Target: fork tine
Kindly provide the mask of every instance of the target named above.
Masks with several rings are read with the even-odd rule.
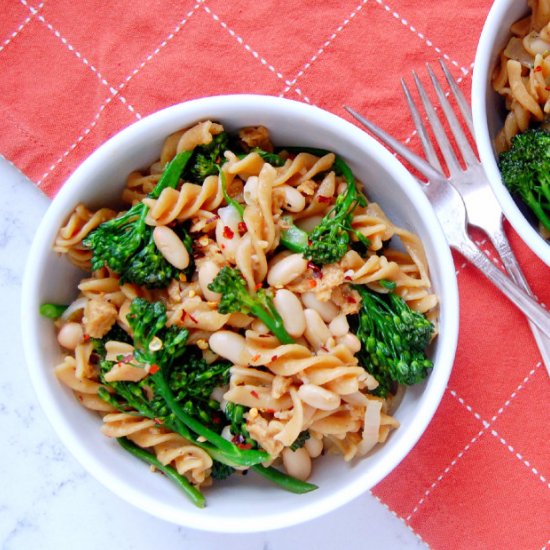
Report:
[[[438,171],[423,159],[410,151],[407,147],[370,121],[348,106],[343,106],[347,111],[373,134],[379,138],[384,143],[395,151],[395,152],[406,160],[428,179],[433,181],[440,180],[444,177],[443,173]]]
[[[462,114],[472,135],[474,135],[472,112],[470,106],[461,91],[456,80],[453,77],[443,59],[439,59],[439,62],[444,74],[456,100]]]
[[[401,83],[412,118],[427,158],[431,165],[442,173],[444,173],[434,147],[429,137],[428,133],[408,87],[404,79],[401,79]]]
[[[427,69],[441,106],[447,118],[449,125],[458,145],[464,161],[469,165],[477,162],[477,158],[470,145],[454,112],[454,110],[450,104],[437,78],[430,65],[426,64]]]
[[[441,151],[445,159],[450,174],[452,175],[462,170],[453,151],[452,146],[447,137],[444,129],[427,94],[427,93],[415,71],[413,71],[413,76],[422,102],[435,137]]]

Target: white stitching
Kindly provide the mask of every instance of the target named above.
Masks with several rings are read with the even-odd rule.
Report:
[[[46,171],[36,183],[39,188],[45,180],[52,172],[77,146],[90,132],[96,125],[102,112],[117,94],[121,90],[127,85],[129,81],[139,73],[151,59],[153,59],[175,36],[187,22],[190,17],[198,8],[203,0],[200,0],[194,6],[176,26],[163,42],[136,67],[124,80],[118,87],[118,89],[114,91],[113,95],[109,96],[100,107],[89,126],[85,128],[75,141]]]
[[[319,49],[296,75],[294,79],[290,81],[287,81],[287,86],[279,96],[284,96],[296,83],[311,66],[334,40],[340,32],[344,29],[369,0],[362,0],[360,3],[343,22],[337,29],[323,44]]]
[[[550,484],[544,476],[534,467],[518,452],[509,444],[507,443],[505,439],[500,436],[495,430],[491,430],[491,435],[495,436],[513,455],[517,458],[535,475],[550,489]]]
[[[433,490],[449,472],[472,446],[485,432],[485,428],[480,430],[477,435],[473,437],[444,470],[424,493],[424,494],[420,499],[409,515],[406,518],[407,523],[423,504],[427,498]]]
[[[413,528],[404,518],[399,515],[386,503],[371,491],[368,492],[377,500],[378,504],[379,503],[391,513],[392,515],[405,524],[410,531],[428,548],[431,548],[424,540],[419,533],[416,532]]]
[[[244,39],[233,30],[216,14],[207,6],[203,5],[203,10],[207,13],[226,31],[249,53],[278,78],[287,84],[287,87],[291,83],[287,80],[286,80],[282,73],[271,64],[256,51],[244,41]],[[295,92],[307,103],[311,103],[308,97],[305,96],[300,89],[295,88]]]
[[[68,50],[72,53],[86,66],[90,69],[104,86],[113,94],[114,89],[107,81],[98,69],[94,65],[90,63],[88,59],[79,52],[72,44],[41,15],[40,14],[36,17],[40,21],[56,36]],[[119,99],[136,118],[140,120],[141,116],[134,107],[119,95]],[[20,2],[32,11],[36,11],[27,4],[26,0],[20,0]]]
[[[400,16],[396,11],[392,11],[390,7],[381,0],[376,0],[377,4],[384,8],[385,11],[391,14],[394,18],[398,20],[412,32],[416,35],[431,48],[432,48],[445,59],[461,70],[466,75],[468,71],[463,67],[461,67],[459,63],[453,60],[438,47],[434,45],[432,41],[426,38],[423,34],[418,32],[414,26],[410,25],[408,21]]]
[[[31,13],[19,26],[0,46],[0,52],[2,52],[23,29],[33,18],[44,5],[44,3],[40,3],[37,8],[32,8]]]
[[[541,365],[540,361],[522,381],[512,393],[510,397],[491,419],[488,423],[481,415],[476,412],[453,390],[448,390],[451,395],[479,421],[485,426],[472,439],[458,454],[430,486],[424,493],[411,512],[406,518],[408,522],[412,517],[424,503],[433,490],[457,463],[459,459],[463,457],[465,453],[485,432],[510,403],[512,399],[516,397],[518,391],[520,391]]]

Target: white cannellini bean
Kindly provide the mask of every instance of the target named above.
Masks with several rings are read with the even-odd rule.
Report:
[[[296,225],[301,229],[309,233],[320,223],[323,217],[319,215],[320,216],[312,216],[305,218],[300,219],[296,221]]]
[[[344,335],[337,338],[337,343],[345,345],[352,353],[357,353],[361,348],[361,343],[355,334],[349,332]]]
[[[285,209],[291,212],[301,212],[305,207],[305,197],[295,188],[285,184],[277,188],[277,192],[283,194],[284,200],[284,205]]]
[[[274,298],[274,304],[282,319],[285,329],[292,337],[297,338],[301,336],[304,332],[306,327],[306,321],[302,306],[299,299],[294,293],[287,289],[278,289]]]
[[[206,260],[200,264],[198,271],[198,280],[201,291],[205,299],[209,301],[217,301],[220,299],[221,295],[208,289],[208,285],[213,281],[218,274],[221,268],[216,263],[211,260]]]
[[[328,411],[336,409],[340,404],[340,396],[334,392],[328,390],[318,385],[306,383],[308,384],[302,384],[298,390],[298,395],[302,401],[315,408],[322,410]]]
[[[282,287],[301,275],[306,271],[308,262],[301,254],[291,254],[278,262],[270,268],[267,277],[267,281],[270,286],[277,287]]]
[[[315,309],[304,309],[304,313],[306,321],[306,328],[304,334],[306,339],[315,350],[317,350],[323,346],[325,346],[331,337],[331,333],[318,312]]]
[[[166,226],[157,226],[153,231],[153,239],[158,249],[167,261],[175,267],[181,270],[186,268],[189,264],[190,259],[188,251],[182,241],[172,229]]]
[[[83,331],[82,326],[78,323],[74,322],[70,322],[63,325],[59,332],[57,336],[58,343],[63,347],[70,350],[74,350],[81,341],[83,337]]]
[[[254,319],[251,324],[250,326],[251,330],[252,330],[260,334],[266,334],[270,332],[270,330],[263,322],[258,319]]]
[[[237,365],[245,365],[249,363],[251,357],[245,346],[246,342],[244,337],[232,331],[221,330],[212,334],[209,339],[209,346],[213,351],[222,357]]]
[[[323,441],[319,438],[311,437],[305,441],[304,446],[308,453],[311,458],[315,458],[321,455],[323,448]]]
[[[282,453],[282,458],[285,469],[288,474],[300,480],[304,481],[308,479],[311,473],[312,466],[310,457],[306,449],[302,447],[293,452],[290,448],[285,448]]]
[[[340,310],[332,301],[328,301],[324,302],[318,299],[315,293],[311,292],[307,292],[302,294],[302,301],[307,308],[313,309],[317,311],[325,322],[331,322],[335,317],[339,315]]]
[[[349,332],[350,328],[345,314],[341,313],[332,320],[329,324],[329,329],[332,335],[336,337],[343,336]]]

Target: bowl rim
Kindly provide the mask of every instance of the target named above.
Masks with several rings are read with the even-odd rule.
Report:
[[[405,167],[383,146],[354,125],[334,114],[314,106],[280,97],[251,94],[235,94],[204,97],[168,107],[143,118],[122,130],[104,143],[79,165],[60,190],[45,214],[35,235],[25,269],[22,288],[21,319],[24,337],[24,352],[31,381],[40,404],[57,435],[69,451],[94,478],[124,500],[148,513],[176,524],[204,531],[230,533],[248,533],[274,530],[294,525],[319,517],[356,498],[379,482],[401,462],[414,446],[426,429],[442,399],[453,365],[458,339],[459,309],[458,288],[452,255],[431,205]],[[439,363],[431,373],[424,393],[429,392],[429,399],[424,397],[414,415],[415,421],[404,435],[401,444],[383,464],[378,464],[374,481],[366,486],[362,475],[341,490],[322,496],[304,506],[262,517],[259,521],[236,524],[223,517],[214,517],[190,506],[176,510],[171,506],[137,490],[109,469],[107,465],[81,446],[78,434],[72,433],[65,421],[65,413],[57,402],[54,393],[44,389],[43,381],[52,374],[52,367],[42,360],[39,347],[38,280],[41,275],[38,268],[51,252],[51,243],[46,228],[57,227],[68,203],[74,206],[80,179],[97,163],[116,153],[117,148],[138,133],[152,129],[175,117],[186,124],[186,120],[203,118],[220,103],[229,102],[258,109],[265,108],[268,102],[272,108],[282,108],[301,117],[308,117],[344,132],[367,153],[381,158],[390,177],[395,180],[410,180],[409,193],[413,202],[430,215],[426,216],[433,245],[438,251],[437,261],[441,271],[439,295],[445,295],[445,334],[438,335]]]
[[[545,263],[550,266],[550,243],[546,242],[535,227],[529,223],[504,184],[497,163],[492,138],[489,134],[489,129],[487,117],[487,103],[488,93],[492,91],[490,81],[490,77],[493,67],[493,59],[496,53],[493,49],[498,33],[502,28],[500,23],[507,13],[514,0],[496,0],[490,10],[484,24],[477,47],[472,78],[472,107],[474,134],[481,162],[489,181],[506,217],[514,229],[531,250]],[[498,98],[496,92],[492,92],[496,102]],[[529,8],[525,2],[525,11]]]

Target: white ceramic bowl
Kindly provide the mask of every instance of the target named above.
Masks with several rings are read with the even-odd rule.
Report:
[[[431,420],[444,392],[454,359],[458,330],[458,297],[455,270],[449,249],[431,207],[413,179],[401,164],[384,148],[353,125],[329,113],[305,104],[274,97],[247,95],[236,95],[199,99],[168,108],[143,119],[122,131],[98,149],[74,172],[53,201],[36,234],[24,279],[22,317],[26,356],[33,384],[42,406],[62,441],[88,471],[116,494],[147,512],[174,523],[203,530],[223,532],[255,532],[290,526],[316,517],[338,507],[371,488],[391,471],[413,447]],[[235,476],[206,490],[207,508],[196,509],[173,484],[159,475],[151,475],[147,467],[100,433],[100,419],[77,404],[71,393],[56,380],[52,369],[61,357],[51,322],[38,315],[40,303],[47,302],[65,303],[75,296],[76,281],[83,275],[65,259],[57,256],[51,249],[57,230],[79,201],[94,207],[115,202],[121,193],[127,173],[157,160],[163,139],[172,132],[206,118],[221,121],[229,131],[247,125],[262,124],[268,127],[276,144],[303,145],[326,148],[339,153],[348,161],[355,174],[367,184],[368,196],[380,203],[393,221],[419,234],[426,248],[434,288],[441,300],[440,333],[432,351],[435,369],[425,382],[408,390],[396,414],[401,426],[371,457],[346,464],[340,457],[326,456],[317,462],[311,481],[319,486],[318,490],[301,496],[285,492],[251,473],[245,478]]]
[[[494,139],[503,126],[506,113],[503,100],[492,88],[491,76],[500,52],[510,38],[509,26],[528,13],[527,0],[496,0],[488,15],[481,34],[475,58],[472,87],[472,106],[475,136],[480,158],[491,185],[509,222],[522,239],[536,255],[548,265],[550,265],[550,245],[540,235],[534,215],[522,204],[513,198],[503,183],[498,167],[494,144]]]

